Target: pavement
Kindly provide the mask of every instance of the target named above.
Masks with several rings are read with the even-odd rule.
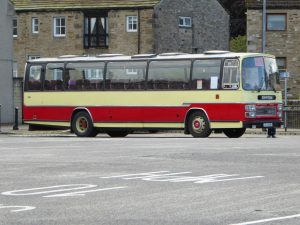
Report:
[[[75,134],[70,133],[70,130],[45,130],[29,131],[28,129],[28,125],[23,124],[19,125],[17,130],[14,130],[12,124],[6,124],[4,125],[0,125],[0,135],[15,135],[36,136],[34,135],[43,136],[74,136]],[[282,128],[276,130],[276,134],[277,136],[286,135],[300,135],[300,129],[288,129],[286,130]],[[247,129],[245,134],[266,135],[266,131],[264,131],[261,129]],[[165,133],[163,132],[170,133],[183,133],[183,131],[165,131],[159,133]]]

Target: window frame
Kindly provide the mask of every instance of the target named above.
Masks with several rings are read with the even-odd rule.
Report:
[[[39,21],[38,17],[32,17],[31,22],[32,34],[38,34],[39,32]]]
[[[279,71],[282,72],[286,72],[287,70],[287,57],[276,57],[276,61],[278,68]],[[278,60],[283,60],[284,64],[284,68],[279,68],[279,64],[278,63],[277,64]]]
[[[179,27],[186,28],[191,28],[192,26],[192,17],[189,17],[179,16]],[[187,19],[190,21],[190,25],[189,26],[186,22],[186,18]],[[181,21],[183,21],[183,22],[181,25]]]
[[[232,58],[228,57],[230,58],[223,58],[223,60],[221,66],[222,71],[221,74],[221,84],[220,89],[225,90],[233,91],[235,90],[239,90],[241,87],[241,63],[242,63],[240,59],[238,58]],[[236,66],[238,74],[237,73],[238,82],[236,83],[227,83],[234,85],[234,84],[237,86],[231,86],[225,87],[224,85],[225,71],[224,71],[226,67],[229,67],[229,66],[225,66],[225,64],[227,60],[236,60],[238,64],[238,66]],[[234,67],[235,66],[231,66],[230,67]]]
[[[28,55],[28,60],[31,61],[32,60],[41,58],[40,55]]]
[[[18,37],[18,19],[17,18],[13,18],[12,20],[12,24],[13,36],[14,38]]]
[[[98,13],[85,13],[84,16],[84,20],[83,39],[83,43],[84,49],[95,48],[108,48],[109,44],[108,21],[108,17],[107,12],[100,12]],[[96,34],[91,33],[91,20],[92,18],[96,18],[95,27],[96,25]],[[101,19],[104,19],[104,34],[101,34],[101,33],[98,27],[100,22],[101,23],[102,23]],[[96,44],[94,45],[92,44],[92,40],[93,36],[96,40]],[[100,40],[104,39],[105,41],[103,42]],[[87,19],[87,24],[86,22]]]
[[[66,24],[66,20],[65,16],[57,16],[53,17],[53,33],[54,37],[66,37],[66,31],[67,27]],[[56,28],[59,28],[60,33],[58,35]],[[64,25],[65,26],[61,25],[62,24],[62,20],[64,20]],[[59,19],[60,23],[58,26],[57,22]],[[64,34],[62,31],[63,27],[64,29]]]
[[[287,31],[287,14],[285,13],[267,13],[266,18],[266,31],[277,32],[283,32]],[[270,29],[268,25],[269,23],[269,16],[284,16],[284,29]]]
[[[128,33],[134,32],[138,32],[138,25],[139,21],[138,20],[138,16],[136,15],[129,15],[131,16],[126,16],[126,32],[130,32]],[[135,28],[134,29],[134,24],[137,27]],[[131,22],[130,20],[131,18]]]

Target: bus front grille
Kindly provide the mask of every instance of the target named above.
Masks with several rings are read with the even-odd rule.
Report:
[[[256,110],[256,116],[275,116],[277,115],[276,106],[259,106],[261,107],[257,107]]]

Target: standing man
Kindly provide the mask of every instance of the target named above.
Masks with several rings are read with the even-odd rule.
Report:
[[[271,138],[276,138],[275,133],[276,135],[276,128],[272,127],[273,128],[268,128],[267,134],[269,135],[267,136],[268,138],[273,137]]]

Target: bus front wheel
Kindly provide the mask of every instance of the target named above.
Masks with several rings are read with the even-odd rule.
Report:
[[[223,131],[226,136],[230,138],[238,138],[240,137],[245,133],[246,129],[244,128],[234,128],[230,129],[224,129]]]
[[[81,112],[76,113],[72,121],[72,129],[77,136],[80,137],[95,137],[97,134],[97,130],[93,127],[93,123],[88,113],[84,111],[79,111]]]
[[[204,113],[200,111],[195,111],[197,112],[193,112],[189,117],[188,124],[188,128],[191,135],[196,138],[203,138],[207,137],[211,134],[212,130],[210,129],[208,119]]]

